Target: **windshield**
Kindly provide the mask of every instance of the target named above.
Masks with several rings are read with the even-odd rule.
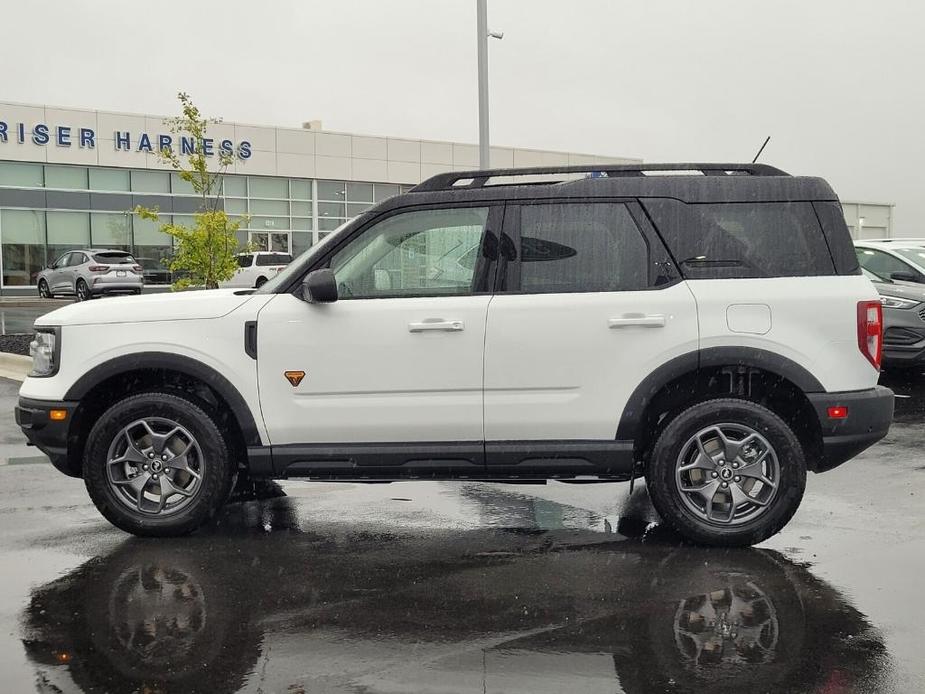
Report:
[[[327,248],[334,239],[357,224],[366,220],[370,215],[366,213],[347,221],[325,236],[320,241],[298,256],[283,270],[256,290],[255,294],[279,293],[281,287],[287,287],[293,279],[302,273],[306,267],[312,263],[317,254]]]
[[[893,284],[892,280],[882,276],[866,268],[861,268],[863,275],[872,281],[877,282],[884,283],[888,283]]]
[[[925,271],[925,247],[921,248],[898,248],[894,249],[894,252],[913,263],[921,270]]]

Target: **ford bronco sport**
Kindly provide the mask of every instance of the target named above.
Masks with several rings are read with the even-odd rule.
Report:
[[[189,533],[208,519],[238,485],[277,477],[378,482],[408,479],[609,482],[644,476],[651,499],[664,520],[690,541],[721,546],[757,543],[783,528],[802,499],[807,471],[823,472],[843,463],[885,436],[892,418],[893,394],[877,384],[882,348],[882,314],[877,292],[861,272],[835,192],[820,178],[794,177],[766,165],[672,164],[479,171],[438,175],[366,212],[323,241],[257,290],[220,290],[137,297],[61,308],[36,320],[33,371],[23,384],[16,416],[27,436],[65,474],[83,478],[95,506],[114,525],[134,534],[163,536]]]

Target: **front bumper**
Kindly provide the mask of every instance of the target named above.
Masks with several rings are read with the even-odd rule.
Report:
[[[810,468],[815,472],[827,471],[851,459],[883,438],[887,433],[892,421],[894,402],[893,392],[886,387],[877,386],[869,390],[829,393],[811,393],[807,395],[818,416],[822,431],[823,451],[821,460],[810,462]],[[847,407],[847,416],[840,419],[829,418],[830,407]]]
[[[47,455],[54,466],[63,473],[73,477],[81,477],[80,462],[71,460],[69,454],[69,435],[71,422],[78,404],[77,402],[36,400],[21,397],[14,411],[17,424],[21,427],[30,444],[34,445]],[[68,411],[64,420],[58,421],[50,419],[49,413],[52,409]]]

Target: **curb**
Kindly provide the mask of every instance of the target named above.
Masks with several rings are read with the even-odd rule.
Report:
[[[28,356],[0,352],[0,377],[22,382],[32,369],[32,358]]]

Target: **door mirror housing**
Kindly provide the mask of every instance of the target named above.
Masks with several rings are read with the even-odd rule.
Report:
[[[918,277],[914,274],[910,272],[902,271],[892,272],[890,278],[894,280],[908,282],[919,282]]]
[[[302,282],[302,299],[310,303],[332,303],[338,300],[338,292],[337,285],[334,273],[329,269],[320,269],[311,272],[306,275]]]

